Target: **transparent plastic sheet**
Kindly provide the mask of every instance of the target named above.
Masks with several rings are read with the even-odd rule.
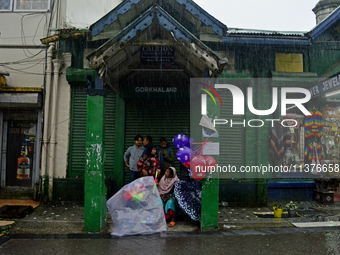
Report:
[[[113,231],[110,235],[118,236],[151,234],[159,232],[166,231],[166,223],[163,206],[159,193],[154,181],[153,177],[149,176],[147,177],[143,177],[136,180],[131,183],[124,186],[123,188],[107,201],[107,206],[113,222]]]

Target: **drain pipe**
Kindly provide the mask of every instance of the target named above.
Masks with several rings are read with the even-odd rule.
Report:
[[[56,121],[57,123],[56,115],[57,101],[58,93],[59,73],[61,66],[61,60],[59,59],[54,59],[52,60],[54,68],[53,79],[52,101],[51,110],[51,124],[50,128],[51,134],[49,146],[49,166],[48,170],[49,182],[49,198],[50,202],[52,200],[53,188],[53,183],[55,160],[56,135],[56,127],[57,129]]]
[[[48,135],[49,119],[50,111],[49,113],[50,99],[50,94],[51,80],[52,66],[53,52],[55,48],[55,43],[50,43],[47,53],[46,75],[45,93],[44,104],[44,119],[43,138],[42,142],[41,161],[41,175],[43,178],[46,174],[47,164],[47,155]]]

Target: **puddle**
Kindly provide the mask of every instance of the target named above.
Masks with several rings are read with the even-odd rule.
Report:
[[[0,218],[22,218],[28,215],[33,212],[33,207],[31,206],[21,206],[9,205],[5,205],[0,208]]]

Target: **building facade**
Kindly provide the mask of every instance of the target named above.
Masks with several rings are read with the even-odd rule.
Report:
[[[57,1],[53,0],[37,1],[6,0],[0,2],[0,53],[1,57],[0,70],[1,79],[0,100],[0,114],[1,186],[2,190],[14,187],[31,192],[34,187],[38,194],[40,177],[46,174],[57,177],[66,177],[65,169],[67,165],[68,156],[70,97],[70,87],[65,78],[65,69],[71,65],[71,55],[60,51],[60,46],[58,41],[47,44],[43,44],[40,39],[53,36],[59,31],[64,29],[73,35],[75,26],[81,32],[121,1],[101,1],[102,5],[95,4],[90,1],[83,1],[83,5],[79,5],[79,1]]]
[[[72,8],[76,1],[69,1],[64,5],[60,3],[58,15],[51,15],[53,33],[43,30],[42,34],[32,46],[32,55],[37,54],[42,46],[38,39],[43,38],[46,70],[32,62],[30,68],[39,68],[41,75],[32,76],[35,80],[28,83],[29,79],[20,74],[22,80],[4,87],[2,91],[13,93],[13,87],[35,87],[34,91],[26,91],[29,95],[36,94],[37,102],[33,109],[37,127],[36,135],[24,133],[20,147],[29,147],[29,137],[35,137],[35,147],[36,163],[29,186],[38,185],[38,193],[50,199],[83,199],[83,183],[85,172],[85,160],[87,109],[87,90],[92,79],[93,85],[98,77],[104,78],[104,87],[109,92],[105,100],[105,174],[107,186],[114,192],[129,181],[129,172],[123,163],[123,152],[132,145],[135,134],[152,135],[156,141],[161,137],[166,137],[169,141],[178,133],[190,134],[190,100],[189,93],[190,79],[214,77],[249,80],[243,88],[253,87],[255,109],[269,109],[272,101],[272,87],[287,87],[291,81],[307,88],[313,85],[313,79],[334,77],[339,72],[339,8],[333,8],[327,17],[309,32],[285,32],[230,28],[213,17],[192,1],[172,0],[166,1],[130,0],[111,4],[105,15],[98,10],[97,21],[93,20],[90,25],[84,18],[86,11],[91,18],[96,10]],[[273,160],[269,152],[268,138],[271,131],[270,126],[261,129],[224,127],[220,128],[220,165],[231,164],[235,166],[273,164]],[[238,180],[220,179],[220,200],[238,203],[255,204],[265,204],[268,197],[268,178]],[[12,124],[6,115],[14,106],[2,105],[2,150],[8,147],[10,137],[8,131]],[[231,118],[232,94],[224,91],[221,96],[223,102],[227,102],[220,110],[226,118]],[[2,187],[10,186],[5,180],[6,164],[2,156]],[[250,82],[254,78],[265,78],[272,81],[264,83]],[[256,117],[248,111],[236,121]],[[12,74],[9,69],[0,69],[6,76],[7,84]],[[37,25],[47,13],[40,13]],[[270,117],[279,119],[279,110]],[[45,104],[38,105],[39,94]],[[17,31],[23,31],[19,22]],[[17,172],[12,178],[18,181]],[[6,47],[8,58],[12,55]],[[27,109],[18,107],[20,113]],[[304,157],[300,147],[300,159]],[[18,157],[7,161],[16,162]],[[15,18],[15,10],[10,12]],[[31,32],[34,38],[36,29]],[[305,185],[305,179],[299,185]],[[17,38],[22,38],[22,32]],[[177,161],[175,167],[180,167]],[[54,3],[47,1],[50,6]],[[14,170],[17,163],[13,163]]]

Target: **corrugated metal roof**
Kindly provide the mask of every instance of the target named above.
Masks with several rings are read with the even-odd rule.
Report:
[[[305,36],[305,32],[287,31],[279,31],[261,30],[251,29],[233,28],[229,28],[227,32],[228,35],[242,34],[242,35],[246,34],[251,35],[264,35],[269,36],[267,35],[280,36]]]
[[[243,36],[227,36],[223,37],[222,41],[223,43],[232,44],[244,44],[251,45],[249,44],[275,45],[296,46],[310,46],[311,44],[307,37],[298,37],[292,38],[291,36],[289,37],[273,37],[265,36],[261,37],[257,36],[245,36],[241,35]]]

